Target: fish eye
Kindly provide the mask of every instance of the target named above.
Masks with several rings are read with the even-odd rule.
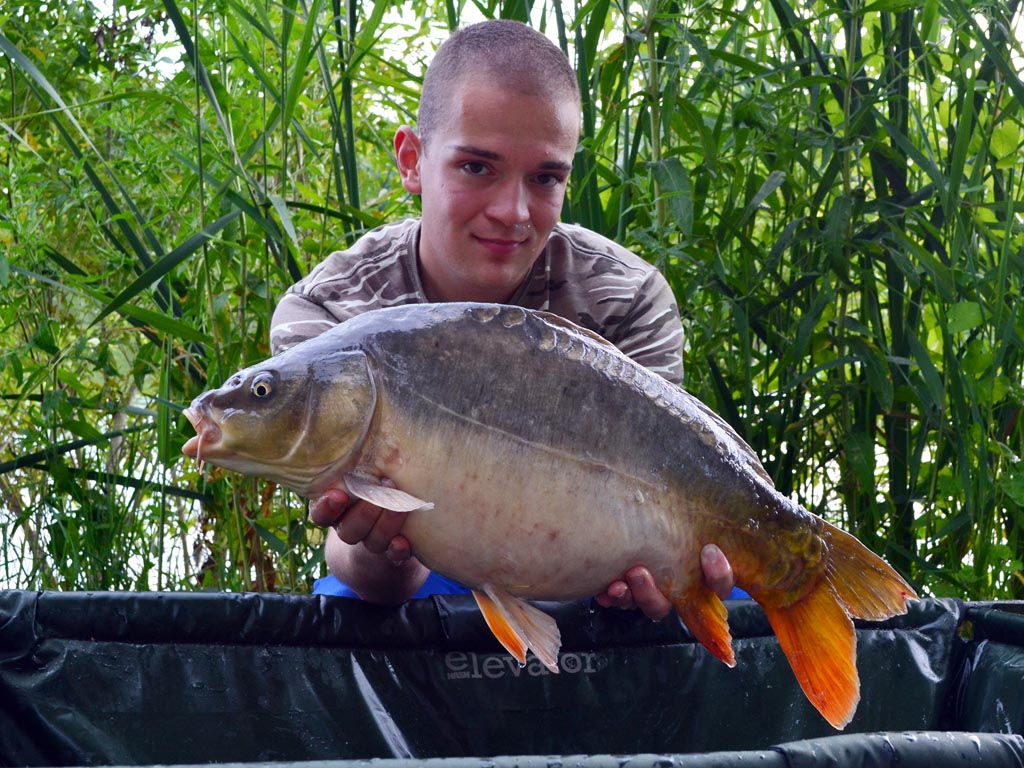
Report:
[[[258,399],[265,399],[271,396],[274,390],[272,374],[266,373],[256,374],[251,383],[250,388],[251,394]]]

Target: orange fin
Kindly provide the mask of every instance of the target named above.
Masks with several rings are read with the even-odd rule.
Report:
[[[907,609],[905,603],[906,599],[918,599],[916,592],[894,569],[850,534],[826,523],[830,556],[827,568],[827,578],[831,583],[837,597],[850,616],[854,618],[877,621],[906,613]]]
[[[532,650],[536,657],[553,673],[558,673],[558,654],[561,642],[557,623],[548,615],[520,599],[485,584],[483,591],[473,590],[473,594],[489,628],[502,645],[522,664],[526,664],[526,650]]]
[[[805,596],[790,605],[779,605],[770,594],[759,596],[759,600],[802,689],[810,701],[834,728],[843,729],[853,717],[860,697],[859,679],[856,664],[856,638],[853,624],[828,582],[823,579]]]
[[[730,667],[734,667],[736,663],[727,621],[728,613],[723,603],[700,577],[693,588],[683,595],[672,600],[675,609],[692,634],[717,658]]]

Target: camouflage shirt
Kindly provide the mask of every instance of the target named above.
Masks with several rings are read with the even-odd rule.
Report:
[[[682,329],[677,306],[667,282],[657,269],[619,245],[583,227],[559,223],[528,275],[508,303],[531,309],[548,311],[566,318],[601,335],[639,363],[679,385],[682,381]],[[331,254],[284,295],[274,313],[271,330],[271,348],[276,354],[357,314],[379,307],[427,301],[417,267],[419,219],[411,219],[379,227],[363,236],[352,248]]]

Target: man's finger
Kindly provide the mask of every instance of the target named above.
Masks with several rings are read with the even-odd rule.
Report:
[[[730,564],[722,551],[716,546],[712,544],[703,546],[700,557],[701,566],[705,581],[710,588],[722,599],[726,599],[735,585],[734,575]]]
[[[399,564],[404,562],[412,556],[412,551],[410,542],[403,536],[399,534],[392,538],[385,553],[386,557],[395,564]]]
[[[626,577],[634,603],[645,615],[653,620],[658,621],[665,618],[672,609],[672,605],[664,595],[658,590],[650,573],[646,568],[636,567],[627,572]]]
[[[380,508],[365,501],[359,501],[350,506],[338,520],[334,527],[340,539],[348,544],[357,544],[366,540],[373,530],[382,512]],[[382,552],[386,545],[386,541],[378,551]]]
[[[397,536],[404,524],[408,514],[374,508],[378,510],[378,515],[372,527],[365,535],[363,542],[367,549],[377,554],[384,554],[392,544],[392,540]]]
[[[312,501],[309,511],[310,520],[316,525],[324,527],[333,526],[346,510],[350,503],[350,499],[347,493],[337,488],[327,490],[321,497]]]

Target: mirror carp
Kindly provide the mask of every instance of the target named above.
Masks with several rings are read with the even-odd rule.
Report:
[[[386,509],[409,513],[402,531],[424,565],[471,588],[490,628],[510,654],[525,664],[527,650],[556,672],[560,639],[554,619],[524,600],[572,600],[597,595],[634,565],[646,565],[693,635],[728,666],[736,664],[724,605],[703,580],[698,553],[707,542],[718,545],[732,564],[736,583],[761,605],[806,696],[833,727],[844,728],[860,701],[853,619],[882,620],[903,613],[915,590],[894,570],[855,538],[778,493],[757,456],[727,423],[691,394],[640,366],[597,335],[553,315],[505,305],[450,303],[405,305],[369,311],[232,376],[223,386],[197,397],[184,412],[198,433],[183,446],[184,454],[237,472],[268,478],[312,499],[334,486]]]

